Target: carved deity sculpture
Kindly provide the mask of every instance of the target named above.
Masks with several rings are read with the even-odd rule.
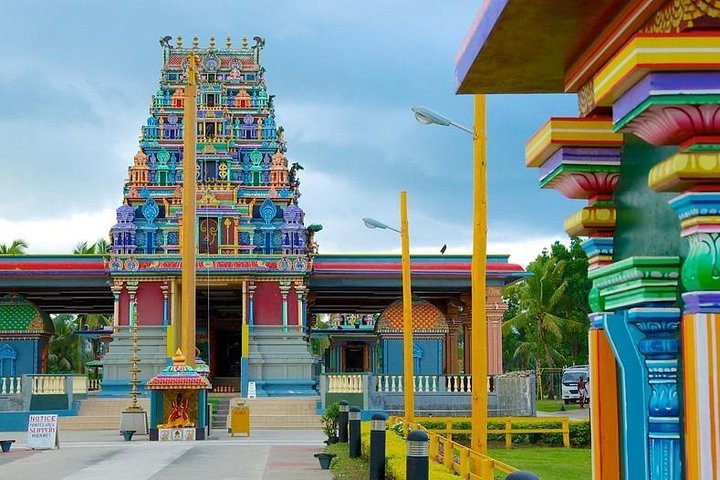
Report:
[[[188,415],[188,399],[184,397],[182,393],[178,393],[176,398],[171,405],[171,410],[166,423],[158,426],[160,428],[184,428],[193,427],[196,425],[190,419]]]

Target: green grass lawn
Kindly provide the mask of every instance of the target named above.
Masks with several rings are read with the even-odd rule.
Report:
[[[549,412],[556,412],[560,411],[563,406],[567,410],[575,410],[579,409],[579,405],[575,403],[564,405],[563,400],[548,400],[545,399],[541,400],[536,400],[536,408],[538,411]]]
[[[552,447],[517,447],[512,449],[498,448],[492,448],[488,451],[490,456],[519,469],[530,471],[536,474],[543,480],[591,480],[591,458],[590,449],[583,449]],[[338,455],[332,462],[331,467],[333,478],[337,480],[367,480],[369,468],[368,462],[361,459],[350,459],[348,455],[348,444],[335,444],[328,447],[324,450]],[[501,479],[505,476],[497,474],[496,479]]]
[[[361,458],[353,459],[349,458],[348,447],[348,443],[338,443],[333,445],[330,445],[324,450],[329,453],[334,453],[338,456],[331,462],[331,469],[334,479],[339,480],[367,480],[369,473],[369,466],[368,462]]]
[[[590,449],[563,448],[557,447],[521,447],[509,449],[500,448],[489,450],[489,456],[519,469],[533,472],[543,480],[591,480],[591,456]]]

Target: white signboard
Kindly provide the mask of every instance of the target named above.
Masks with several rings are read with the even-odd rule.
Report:
[[[254,382],[248,382],[248,391],[247,398],[256,398],[256,383]]]
[[[58,425],[58,415],[30,415],[29,419],[27,437],[27,447],[33,449],[48,449],[59,448]]]

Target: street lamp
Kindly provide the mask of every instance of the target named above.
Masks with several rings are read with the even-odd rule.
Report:
[[[488,401],[487,384],[487,342],[486,311],[486,259],[487,225],[486,166],[485,95],[475,95],[475,130],[456,123],[444,116],[425,107],[413,107],[412,110],[420,123],[455,127],[473,135],[474,143],[474,185],[473,242],[471,276],[471,294],[472,298],[471,317],[472,416],[471,448],[483,454],[487,454],[487,405]]]
[[[413,346],[413,334],[410,261],[409,248],[409,232],[407,212],[407,191],[400,191],[400,212],[401,226],[400,230],[396,229],[376,220],[369,218],[363,218],[364,224],[369,228],[388,229],[400,233],[401,237],[402,257],[402,288],[403,310],[403,364],[405,408],[405,436],[407,437],[409,423],[413,421],[414,415],[414,401]]]

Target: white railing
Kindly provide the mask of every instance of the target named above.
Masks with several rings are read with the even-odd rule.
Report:
[[[471,375],[445,375],[445,387],[447,392],[454,393],[470,393],[472,390],[472,379]]]
[[[328,375],[328,393],[362,393],[364,384],[365,375],[355,374],[334,374],[332,375]]]
[[[29,375],[31,382],[31,394],[35,395],[52,394],[65,394],[66,392],[65,385],[66,375]]]
[[[414,391],[417,393],[471,393],[471,375],[419,375],[414,377]],[[381,393],[402,393],[404,385],[404,375],[376,375],[375,391]]]
[[[98,379],[88,379],[88,391],[96,391],[100,390],[100,380]]]
[[[72,394],[86,394],[88,391],[88,377],[85,375],[72,375]]]
[[[22,393],[22,378],[18,376],[19,377],[0,377],[0,395],[18,395]]]

